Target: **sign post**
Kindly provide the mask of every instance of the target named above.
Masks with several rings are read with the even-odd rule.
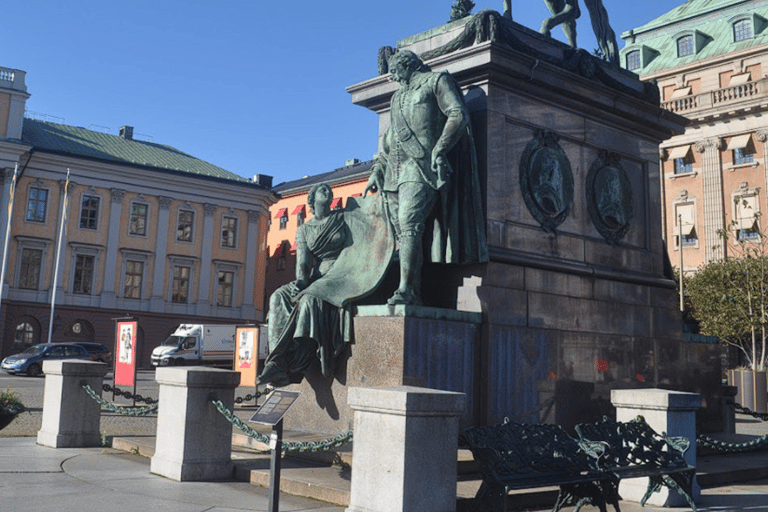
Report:
[[[272,425],[272,432],[270,438],[271,459],[270,482],[270,492],[268,512],[279,512],[279,498],[283,428],[283,419],[286,413],[299,397],[300,393],[290,391],[274,390],[265,402],[249,420],[253,422]]]

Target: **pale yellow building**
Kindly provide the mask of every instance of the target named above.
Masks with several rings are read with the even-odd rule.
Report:
[[[761,0],[689,0],[661,17],[623,34],[626,45],[621,52],[623,66],[639,74],[643,81],[655,81],[660,89],[662,107],[691,120],[685,132],[664,142],[660,152],[662,173],[660,177],[664,208],[664,232],[671,264],[678,267],[682,258],[685,272],[694,271],[704,263],[733,254],[737,240],[749,243],[759,240],[759,232],[766,229],[758,215],[768,210],[768,178],[766,164],[768,160],[768,77],[768,3]],[[732,226],[730,238],[724,241],[718,232]]]
[[[52,341],[98,341],[111,348],[114,344],[115,317],[133,316],[139,321],[139,362],[148,364],[150,352],[180,323],[246,323],[264,321],[264,277],[268,212],[276,197],[268,186],[242,177],[167,146],[133,138],[133,127],[123,126],[116,135],[24,117],[24,104],[28,96],[24,72],[0,67],[0,168],[3,174],[2,205],[11,203],[14,168],[18,169],[5,265],[0,322],[1,355],[14,353],[33,343],[46,342],[56,275]],[[10,208],[1,208],[0,229],[6,235]],[[60,226],[63,212],[67,220],[60,238]],[[66,170],[70,170],[70,184],[65,187]],[[62,212],[66,187],[67,205]],[[57,247],[61,249],[57,268]]]

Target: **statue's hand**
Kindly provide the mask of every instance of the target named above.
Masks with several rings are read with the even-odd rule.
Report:
[[[444,154],[438,153],[433,155],[432,162],[432,170],[436,173],[440,180],[444,182],[448,180],[451,174],[452,169],[446,158]]]
[[[299,292],[306,288],[309,284],[307,280],[303,279],[298,279],[293,283],[294,285],[294,294]]]
[[[381,172],[375,171],[371,173],[362,197],[365,198],[368,192],[379,192],[382,188],[382,183]]]

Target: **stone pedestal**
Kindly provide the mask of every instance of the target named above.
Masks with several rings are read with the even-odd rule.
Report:
[[[285,425],[287,429],[336,435],[352,429],[353,411],[348,404],[348,389],[358,386],[396,386],[409,385],[465,393],[468,398],[466,410],[461,417],[462,427],[473,423],[478,406],[475,389],[476,362],[478,358],[481,315],[477,313],[413,306],[359,306],[354,321],[355,342],[339,360],[334,378],[327,378],[322,375],[317,364],[313,365],[300,384],[291,385],[287,389],[303,393],[285,417]]]
[[[691,444],[685,455],[685,460],[690,465],[696,467],[696,412],[701,406],[701,398],[699,394],[670,391],[661,389],[612,390],[611,399],[616,409],[616,420],[622,422],[630,421],[639,415],[643,416],[648,424],[658,433],[664,432],[671,437],[687,437]],[[648,478],[621,480],[619,492],[624,500],[639,502],[647,490]],[[658,506],[689,506],[677,492],[664,486],[660,491],[654,494],[648,499],[647,504]],[[695,502],[700,498],[701,489],[695,478],[692,496]]]
[[[241,379],[238,372],[206,368],[157,368],[156,379],[159,384],[159,402],[157,424],[156,451],[151,460],[150,472],[178,481],[202,481],[228,479],[233,476],[234,468],[231,459],[232,425],[216,408],[209,399],[211,395],[221,400],[228,409],[232,410],[234,405],[234,391]]]
[[[413,387],[387,387],[373,388],[355,387],[349,389],[349,403],[354,411],[354,465],[352,473],[350,505],[346,512],[445,512],[456,511],[456,458],[460,416],[466,404],[466,398],[463,394]]]
[[[95,362],[74,360],[45,361],[43,365],[45,380],[42,426],[37,435],[37,444],[55,448],[101,446],[100,424],[101,406],[86,393],[81,384],[84,380],[101,397],[103,379],[108,370],[108,364]]]

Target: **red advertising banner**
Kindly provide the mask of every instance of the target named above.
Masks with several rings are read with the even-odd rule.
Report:
[[[115,356],[115,364],[114,381],[115,385],[123,385],[131,386],[135,385],[136,361],[136,345],[137,321],[121,321],[117,323],[116,333]]]
[[[240,372],[240,386],[256,387],[256,383],[258,364],[258,354],[259,332],[258,327],[238,327],[236,333],[235,371]]]

